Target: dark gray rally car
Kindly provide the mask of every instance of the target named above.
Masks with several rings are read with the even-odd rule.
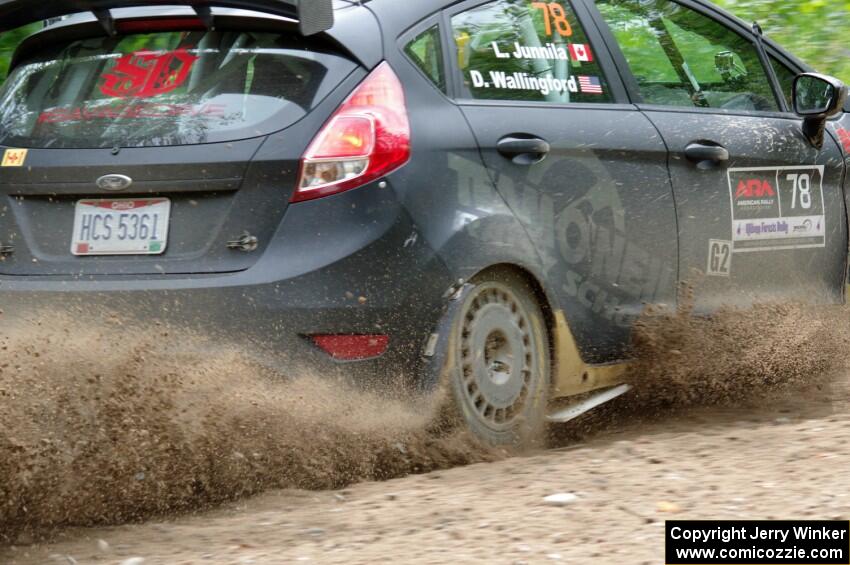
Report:
[[[426,389],[447,378],[459,409],[474,432],[493,443],[520,442],[549,419],[562,420],[620,393],[631,327],[647,303],[676,305],[678,284],[699,272],[698,311],[765,300],[844,303],[848,250],[844,148],[850,148],[850,134],[839,125],[847,89],[839,81],[816,74],[745,23],[700,0],[359,0],[149,0],[0,0],[0,32],[42,19],[51,23],[20,44],[0,96],[0,304],[12,318],[38,308],[71,308],[80,324],[96,323],[98,309],[197,328],[233,341],[265,344],[291,366],[367,379],[399,375]],[[548,413],[547,401],[581,395],[583,403]]]

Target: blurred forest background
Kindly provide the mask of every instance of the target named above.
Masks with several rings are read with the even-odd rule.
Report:
[[[4,81],[7,75],[9,61],[17,45],[28,35],[41,27],[39,24],[29,26],[8,32],[4,34],[0,35],[0,84]]]
[[[768,35],[794,54],[820,71],[837,77],[850,84],[850,42],[847,37],[850,26],[850,0],[713,0],[746,21],[758,21]],[[6,77],[8,61],[15,47],[30,33],[40,25],[31,26],[0,35],[0,83]]]
[[[820,72],[832,75],[850,84],[850,42],[846,33],[850,26],[850,0],[711,0],[746,21],[757,21],[769,37]]]

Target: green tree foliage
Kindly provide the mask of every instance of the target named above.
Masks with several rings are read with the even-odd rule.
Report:
[[[0,84],[6,78],[9,62],[15,49],[27,36],[41,27],[41,24],[35,24],[23,27],[0,35]]]
[[[847,40],[847,31],[850,27],[850,0],[713,0],[718,4],[746,21],[759,21],[766,34],[786,49],[821,72],[833,75],[850,84],[850,44]]]

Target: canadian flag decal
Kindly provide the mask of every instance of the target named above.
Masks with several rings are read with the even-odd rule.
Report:
[[[570,44],[569,47],[570,56],[573,61],[582,62],[593,62],[593,57],[589,45],[585,44]]]

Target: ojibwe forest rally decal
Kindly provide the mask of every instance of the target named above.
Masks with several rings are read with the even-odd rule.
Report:
[[[184,46],[173,51],[157,52],[145,50],[122,55],[109,70],[101,76],[99,91],[108,98],[124,100],[120,103],[108,105],[96,104],[75,108],[60,108],[44,111],[39,118],[39,123],[74,122],[118,118],[164,118],[185,115],[214,115],[223,116],[225,108],[221,105],[211,104],[204,105],[148,103],[143,100],[172,92],[185,83],[198,57],[190,53]]]
[[[732,215],[732,238],[735,253],[807,248],[825,247],[826,228],[822,187],[824,167],[820,166],[804,167],[740,168],[729,169],[728,175]]]

